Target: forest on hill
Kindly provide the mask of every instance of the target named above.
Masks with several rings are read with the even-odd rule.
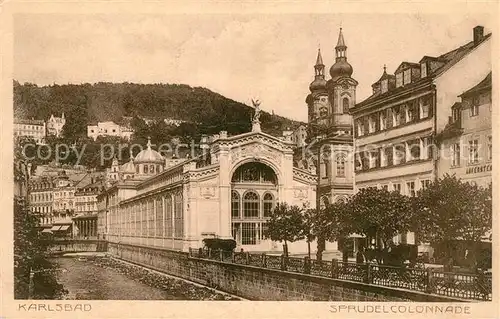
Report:
[[[87,133],[86,125],[100,121],[112,121],[123,124],[123,118],[134,118],[131,122],[138,135],[143,134],[155,135],[154,131],[163,130],[162,140],[168,136],[179,135],[184,138],[198,138],[203,134],[213,134],[225,129],[231,135],[247,132],[251,129],[251,118],[254,112],[252,107],[225,97],[202,87],[192,87],[182,84],[145,84],[100,82],[96,83],[39,86],[35,84],[14,82],[14,115],[18,118],[47,120],[51,115],[60,116],[63,111],[66,117],[65,138],[75,141],[85,137]],[[274,135],[281,135],[282,130],[296,127],[302,123],[263,111],[260,116],[262,131]],[[187,121],[180,128],[161,126],[164,118],[169,118]],[[157,120],[144,127],[143,118]]]

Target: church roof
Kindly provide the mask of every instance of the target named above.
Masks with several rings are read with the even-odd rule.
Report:
[[[142,151],[138,153],[134,160],[134,163],[150,163],[154,162],[163,163],[164,159],[162,155],[156,151],[151,148],[151,142],[149,137],[148,140],[147,149]]]
[[[346,47],[344,37],[342,32],[342,28],[340,28],[340,29],[337,45],[336,47]]]

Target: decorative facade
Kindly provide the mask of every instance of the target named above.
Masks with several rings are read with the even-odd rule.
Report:
[[[486,188],[492,183],[492,161],[493,155],[492,132],[492,84],[491,79],[492,73],[490,72],[483,80],[460,95],[461,101],[453,104],[451,108],[451,114],[448,125],[445,127],[440,135],[440,142],[441,155],[438,162],[438,176],[442,176],[446,174],[454,175],[466,182],[470,182]]]
[[[47,124],[47,135],[51,135],[53,136],[60,137],[62,133],[62,130],[66,122],[65,116],[63,111],[61,117],[56,117],[52,114],[50,118],[48,119]]]
[[[43,144],[45,140],[46,134],[46,125],[44,121],[40,120],[36,120],[14,119],[14,137],[30,137],[34,139],[37,144]]]
[[[87,125],[87,136],[92,139],[96,140],[98,136],[111,136],[123,138],[129,140],[133,134],[133,130],[128,127],[122,126],[111,121],[105,122],[98,122],[97,125]]]
[[[185,251],[191,248],[202,247],[203,238],[233,238],[237,241],[238,247],[247,250],[281,251],[282,246],[264,237],[264,232],[270,212],[278,202],[301,205],[306,203],[315,208],[316,188],[317,179],[314,173],[293,166],[293,143],[290,138],[277,138],[256,130],[251,132],[235,136],[228,136],[226,131],[209,138],[200,155],[190,159],[184,159],[173,165],[165,164],[164,169],[155,169],[152,175],[142,179],[131,178],[118,181],[98,196],[99,230],[110,241],[160,247]],[[307,251],[306,242],[295,243],[296,251]],[[150,158],[156,158],[157,151],[151,150]]]
[[[452,113],[450,106],[458,100],[457,96],[478,83],[491,71],[491,55],[490,34],[484,36],[482,27],[478,26],[473,31],[473,41],[437,57],[424,56],[418,63],[402,62],[393,75],[386,72],[386,67],[379,80],[372,85],[373,91],[372,95],[351,109],[354,120],[354,132],[356,140],[355,168],[356,176],[356,188],[379,187],[400,192],[406,195],[412,196],[437,176],[439,156],[434,140],[437,135],[444,130]],[[398,241],[412,243],[415,239],[411,236],[400,236]]]
[[[309,127],[308,138],[310,142],[308,148],[312,151],[313,157],[305,154],[297,154],[298,165],[310,169],[317,170],[318,180],[318,205],[323,206],[338,200],[344,199],[353,194],[354,184],[352,118],[350,111],[354,106],[356,101],[356,89],[358,82],[352,77],[353,69],[347,59],[347,48],[341,28],[335,50],[336,61],[331,67],[329,71],[331,78],[327,81],[325,77],[325,67],[320,49],[318,53],[316,63],[314,67],[315,77],[309,88],[311,92],[306,99],[308,107]]]

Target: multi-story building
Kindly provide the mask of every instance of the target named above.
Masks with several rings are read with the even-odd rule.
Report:
[[[282,246],[265,237],[266,224],[272,210],[279,201],[301,206],[309,202],[311,208],[315,208],[316,177],[314,173],[293,166],[293,143],[290,138],[278,138],[261,132],[254,120],[254,131],[234,136],[228,136],[227,132],[221,132],[199,143],[208,147],[200,147],[200,155],[184,159],[173,165],[169,165],[158,152],[152,149],[150,144],[132,160],[136,173],[132,178],[118,180],[98,196],[98,231],[104,233],[107,240],[112,244],[117,242],[186,251],[190,248],[203,247],[203,238],[234,238],[239,247],[249,250],[265,251],[269,250],[280,251]],[[294,252],[307,252],[307,244],[303,241],[292,244]]]
[[[296,147],[302,147],[306,145],[307,133],[307,129],[306,125],[300,125],[300,126],[296,128],[293,132],[292,137],[293,142],[295,143]]]
[[[60,137],[62,132],[62,130],[66,122],[65,116],[63,111],[61,117],[55,117],[52,113],[51,115],[47,122],[47,135],[51,135],[53,136]]]
[[[52,213],[53,207],[53,192],[55,185],[53,181],[50,177],[40,177],[42,178],[31,179],[29,187],[30,191],[30,195],[31,211],[36,212],[40,214],[40,225],[45,226],[50,225],[53,221],[53,217]]]
[[[123,138],[129,140],[133,134],[133,130],[128,127],[122,126],[111,121],[104,122],[98,122],[97,125],[87,125],[87,136],[95,140],[96,140],[98,136],[111,136]]]
[[[461,101],[454,103],[451,107],[451,116],[448,124],[438,136],[438,142],[440,142],[440,149],[438,161],[438,176],[442,176],[446,174],[455,175],[463,181],[477,184],[479,186],[487,188],[492,182],[492,159],[493,155],[492,138],[492,123],[491,119],[492,109],[492,92],[491,71],[482,81],[460,95]]]
[[[104,181],[102,178],[96,181],[95,182],[93,176],[91,179],[91,183],[78,188],[75,193],[75,217],[72,218],[74,224],[73,233],[75,237],[90,238],[96,238],[98,235],[98,226],[97,217],[98,213],[97,200],[97,196],[104,188]]]
[[[318,177],[318,206],[324,206],[335,201],[343,199],[352,194],[354,190],[354,172],[352,158],[353,149],[352,118],[349,111],[354,107],[356,99],[356,89],[358,82],[352,78],[353,69],[347,60],[347,48],[341,28],[335,50],[336,59],[330,70],[331,79],[325,80],[325,68],[320,50],[314,67],[315,77],[309,88],[311,92],[305,100],[308,106],[309,128],[311,143],[308,147],[314,155],[308,158],[305,154],[300,154],[301,166],[316,169]]]
[[[33,138],[38,145],[44,143],[46,135],[46,123],[42,120],[38,120],[14,119],[14,137],[19,137],[24,136]]]
[[[452,111],[451,105],[457,100],[457,96],[478,83],[491,71],[491,55],[490,34],[484,35],[482,26],[476,26],[473,31],[473,40],[458,48],[436,57],[424,56],[418,63],[402,62],[396,70],[394,75],[387,73],[385,68],[379,80],[372,85],[373,91],[372,95],[351,109],[354,120],[354,127],[356,142],[355,166],[356,188],[379,187],[397,191],[412,196],[437,176],[437,152],[433,142],[435,135],[444,130]],[[413,243],[414,239],[411,233],[409,237],[402,235],[398,237],[401,242]]]

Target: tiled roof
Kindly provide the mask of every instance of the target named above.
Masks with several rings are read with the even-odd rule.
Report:
[[[491,32],[490,34],[485,35],[480,42],[476,43],[472,41],[462,46],[441,55],[436,58],[441,61],[446,62],[444,64],[432,72],[428,74],[427,78],[422,78],[416,81],[402,87],[395,88],[383,93],[378,92],[370,96],[356,105],[354,109],[355,109],[356,111],[357,107],[363,106],[379,98],[390,96],[396,93],[402,92],[407,90],[411,90],[420,85],[428,81],[430,82],[433,78],[438,76],[445,72],[458,62],[475,48],[487,40],[491,37]]]
[[[463,97],[471,94],[477,92],[487,89],[491,89],[492,83],[492,77],[491,79],[492,73],[490,72],[482,81],[470,89],[464,92],[459,96],[462,97]]]

